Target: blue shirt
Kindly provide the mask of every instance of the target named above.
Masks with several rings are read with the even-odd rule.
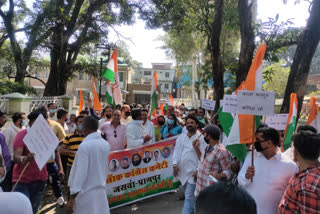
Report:
[[[160,132],[163,139],[169,138],[168,137],[169,134],[173,136],[174,136],[178,135],[182,133],[182,127],[178,125],[170,128],[169,130],[169,128],[167,124],[161,128]]]

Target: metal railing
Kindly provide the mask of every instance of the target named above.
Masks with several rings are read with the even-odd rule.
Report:
[[[0,96],[0,110],[3,112],[8,112],[9,108],[8,104],[9,106],[9,100],[2,96]]]
[[[29,108],[30,110],[30,112],[38,108],[39,107],[43,106],[47,107],[48,104],[53,103],[55,104],[57,108],[61,107],[62,105],[62,99],[57,97],[50,96],[46,97],[34,96],[31,103]]]

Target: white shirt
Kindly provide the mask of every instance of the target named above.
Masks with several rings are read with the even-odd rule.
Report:
[[[5,136],[6,142],[8,146],[11,157],[11,160],[13,160],[13,146],[14,140],[16,136],[18,133],[19,132],[25,128],[21,128],[21,129],[14,124],[11,124],[11,125],[7,127],[7,128],[3,130],[2,134]]]
[[[56,112],[53,116],[53,117],[50,116],[50,112],[48,112],[48,119],[55,121],[57,121],[57,119]]]
[[[143,121],[139,121],[133,120],[127,125],[126,130],[127,147],[128,149],[135,148],[143,146],[144,142],[143,138],[144,138],[145,133],[141,123],[139,123]]]
[[[251,166],[251,161],[252,157],[251,152],[247,155],[242,168],[239,173],[238,177],[238,181],[239,185],[246,189],[256,202],[257,206],[257,214],[273,214],[278,213],[278,207],[287,185],[288,181],[298,172],[298,168],[296,164],[282,153],[281,154],[280,149],[277,154],[273,157],[268,160],[262,153],[258,152],[254,152],[254,157],[255,175],[253,178],[253,182],[245,178],[245,175],[248,167]]]
[[[113,119],[111,118],[108,120],[107,118],[103,118],[99,120],[99,131],[101,129],[104,124],[111,121]]]
[[[19,192],[0,192],[0,213],[3,214],[31,214],[33,213],[31,204],[29,199],[23,194]]]
[[[129,124],[132,120],[132,117],[130,116],[127,117],[127,119],[124,119],[121,115],[121,122],[125,124]]]
[[[143,126],[145,134],[150,136],[152,138],[149,142],[148,140],[148,143],[154,143],[156,141],[155,138],[155,130],[154,125],[151,121],[147,120],[145,124]]]
[[[78,193],[75,202],[74,213],[81,214],[110,214],[106,191],[106,185],[108,161],[110,150],[109,143],[102,138],[100,133],[94,132],[86,137],[80,145],[76,154],[69,177],[68,185],[70,188],[71,195]]]
[[[187,182],[193,184],[194,184],[193,172],[197,170],[199,162],[198,157],[194,149],[192,144],[194,140],[198,138],[201,134],[198,130],[195,135],[193,135],[190,139],[186,134],[182,134],[177,138],[175,147],[173,155],[173,165],[177,165],[179,167],[180,171],[177,177],[177,178],[182,184],[183,185]],[[203,136],[201,136],[199,140],[200,140],[200,150],[202,153],[207,145],[204,141]]]
[[[77,125],[76,124],[71,122],[70,125],[66,125],[68,126],[69,133],[74,133],[77,128]]]

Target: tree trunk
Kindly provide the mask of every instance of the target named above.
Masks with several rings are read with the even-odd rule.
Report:
[[[238,7],[240,24],[241,42],[239,61],[237,74],[236,75],[236,88],[240,85],[243,80],[244,82],[248,73],[252,62],[255,45],[254,40],[255,38],[252,26],[252,12],[251,7],[253,3],[252,1],[250,5],[249,5],[247,0],[238,0]]]
[[[220,38],[223,19],[224,0],[215,0],[215,17],[211,27],[211,35],[209,36],[208,43],[208,48],[211,54],[212,70],[213,77],[214,83],[213,87],[214,89],[214,98],[216,102],[215,111],[219,110],[220,104],[220,100],[223,99],[224,93],[224,84],[223,80],[224,76],[224,68],[221,56],[220,49]]]
[[[300,36],[295,54],[291,68],[285,92],[284,99],[281,109],[281,113],[289,112],[290,104],[290,97],[291,93],[296,93],[298,98],[298,119],[300,114],[300,113],[303,102],[303,100],[306,90],[307,77],[308,77],[310,65],[315,52],[320,40],[320,0],[314,0],[306,28],[305,28]]]

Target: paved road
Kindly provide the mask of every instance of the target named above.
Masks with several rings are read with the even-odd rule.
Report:
[[[177,193],[169,193],[150,198],[122,207],[111,210],[111,214],[128,214],[132,213],[137,214],[147,214],[151,213],[154,214],[178,214],[182,212],[183,205],[183,201],[178,201],[175,199],[183,193],[179,192]],[[56,208],[55,204],[50,204],[46,206],[37,214],[64,214],[64,209],[60,208]]]

